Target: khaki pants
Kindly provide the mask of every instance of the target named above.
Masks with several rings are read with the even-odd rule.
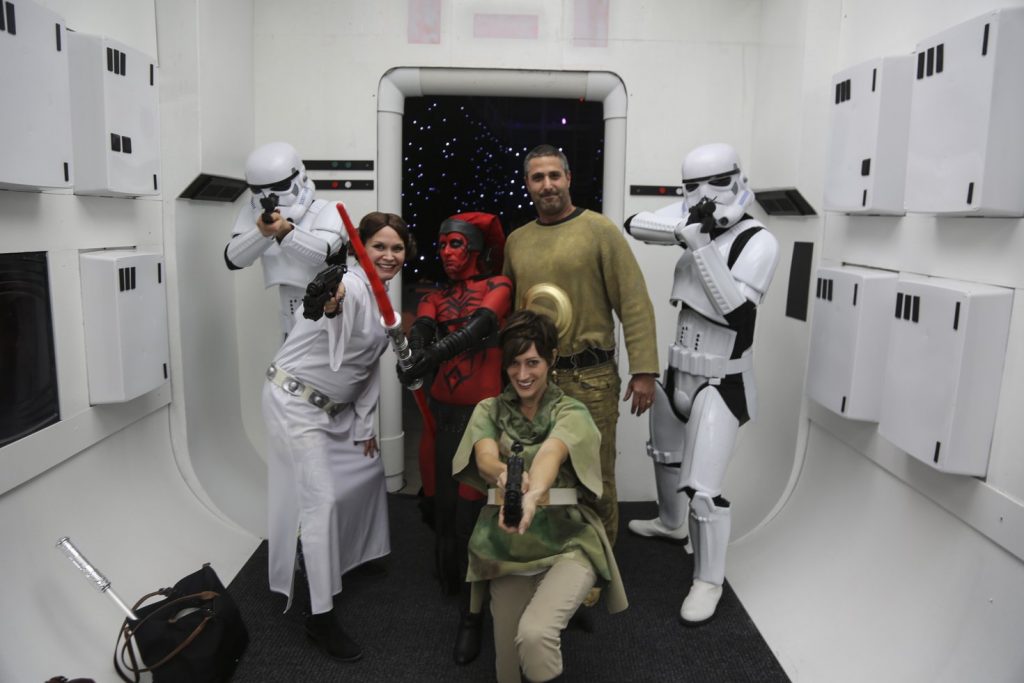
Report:
[[[601,498],[592,502],[601,519],[610,543],[614,545],[617,539],[618,521],[617,490],[615,480],[616,442],[616,430],[619,413],[619,403],[621,383],[616,366],[612,361],[580,370],[556,370],[553,375],[553,380],[567,395],[580,401],[587,407],[601,435],[600,457],[603,489]]]
[[[561,560],[544,572],[530,576],[506,576],[490,580],[491,610],[493,619],[497,679],[499,683],[517,683],[521,681],[520,671],[532,682],[548,681],[562,673],[561,633],[596,580],[596,574],[591,567],[572,560]]]

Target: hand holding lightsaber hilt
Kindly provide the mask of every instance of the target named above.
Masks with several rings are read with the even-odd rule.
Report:
[[[396,318],[393,324],[389,325],[382,317],[381,321],[390,340],[398,360],[398,364],[402,371],[407,371],[413,366],[412,357],[412,350],[406,336],[401,329],[400,319]],[[420,389],[423,384],[422,378],[418,378],[405,386],[409,389],[413,391]]]
[[[93,584],[99,592],[107,594],[130,619],[134,621],[138,618],[134,613],[119,597],[111,587],[111,582],[84,557],[72,543],[70,539],[66,536],[59,539],[56,545],[68,558]]]

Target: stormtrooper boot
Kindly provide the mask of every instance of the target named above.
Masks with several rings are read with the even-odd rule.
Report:
[[[681,606],[680,617],[684,625],[694,626],[707,622],[713,617],[722,593],[724,579],[726,551],[731,527],[731,511],[729,507],[716,505],[711,496],[701,492],[696,492],[691,503],[689,523],[694,559],[694,577],[690,590]]]

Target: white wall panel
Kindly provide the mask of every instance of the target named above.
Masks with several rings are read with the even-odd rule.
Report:
[[[892,318],[892,305],[897,277],[896,273],[850,266],[822,267],[817,270],[807,375],[807,396],[840,415],[857,420],[878,421],[885,373],[886,352]]]
[[[159,126],[158,96],[159,70],[154,58],[112,39],[78,32],[69,35],[73,137],[76,173],[74,186],[76,194],[115,196],[157,195],[160,189]]]
[[[904,189],[908,133],[910,121],[910,101],[913,60],[909,55],[874,59],[839,72],[833,79],[833,104],[830,124],[828,176],[823,207],[827,210],[855,213],[903,215]]]
[[[943,214],[990,216],[1024,216],[1024,195],[1019,191],[1024,182],[1024,136],[1020,136],[1020,122],[1024,117],[1024,94],[1020,87],[1020,70],[1024,60],[1024,8],[996,10],[920,40],[916,50],[916,74],[913,82],[906,187],[907,211]]]
[[[131,250],[104,250],[81,254],[80,262],[83,315],[85,330],[90,402],[94,404],[125,402],[155,389],[169,380],[167,309],[165,292],[166,272],[162,254]]]
[[[23,0],[5,7],[0,35],[0,87],[6,104],[0,110],[0,188],[35,190],[70,187],[74,169],[72,161],[68,49],[68,37],[63,18],[58,14],[30,0]]]
[[[887,357],[879,427],[880,434],[916,458],[944,472],[982,476],[986,474],[1000,391],[1012,303],[1011,290],[936,278],[901,278],[896,287],[895,308]]]

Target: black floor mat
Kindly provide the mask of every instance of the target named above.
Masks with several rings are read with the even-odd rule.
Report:
[[[267,545],[263,542],[229,586],[250,631],[251,643],[232,680],[236,683],[343,681],[402,683],[409,681],[494,681],[493,648],[490,619],[485,622],[485,640],[480,658],[468,666],[456,666],[451,655],[459,618],[456,599],[444,596],[433,576],[431,532],[422,524],[414,496],[390,495],[389,500],[392,553],[383,563],[387,574],[357,571],[345,576],[344,589],[338,601],[346,631],[363,646],[364,659],[352,664],[337,663],[320,654],[305,637],[302,624],[310,603],[304,582],[298,581],[295,605],[284,615],[285,599],[267,588]],[[786,675],[728,584],[714,620],[698,628],[685,628],[678,622],[678,610],[690,582],[692,562],[680,545],[637,538],[625,530],[629,519],[654,517],[654,503],[624,503],[620,506],[622,530],[615,550],[631,605],[627,611],[610,616],[602,605],[588,610],[593,633],[570,627],[562,637],[566,680],[593,683],[704,681],[788,681]]]

